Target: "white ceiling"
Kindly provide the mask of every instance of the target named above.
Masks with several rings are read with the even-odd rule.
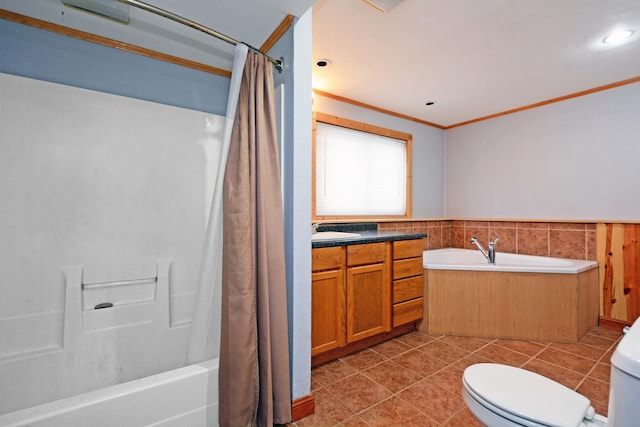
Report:
[[[640,0],[403,0],[384,14],[361,0],[317,0],[313,7],[313,59],[330,59],[330,67],[313,69],[313,87],[319,90],[444,126],[448,126],[566,95],[640,76]],[[636,30],[629,43],[614,48],[600,43],[607,33],[618,26]],[[425,101],[436,101],[435,105],[427,108]]]

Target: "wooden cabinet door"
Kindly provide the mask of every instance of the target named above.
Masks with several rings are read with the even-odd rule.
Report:
[[[391,305],[389,288],[390,288],[386,262],[355,267],[347,268],[347,343],[355,341],[390,330],[390,309]]]
[[[344,270],[339,269],[313,273],[312,278],[312,345],[311,356],[346,345],[345,307]]]

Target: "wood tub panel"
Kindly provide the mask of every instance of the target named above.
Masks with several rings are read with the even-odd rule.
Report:
[[[437,335],[444,334],[480,336],[481,331],[479,323],[479,306],[478,302],[479,287],[477,283],[468,281],[468,272],[460,271],[436,270],[425,270],[427,279],[427,329],[429,334]],[[466,290],[461,291],[462,287]]]
[[[598,306],[597,300],[598,294],[597,270],[591,270],[577,275],[567,274],[489,272],[448,270],[427,270],[427,330],[429,334],[446,334],[495,338],[564,342],[575,342],[597,324]]]
[[[600,295],[599,294],[599,274],[598,269],[592,269],[578,274],[577,282],[579,311],[578,309],[578,331],[577,340],[578,340],[599,324]],[[595,287],[592,283],[596,283]]]
[[[513,339],[548,340],[566,342],[575,341],[575,330],[576,320],[572,310],[576,306],[575,277],[570,275],[525,273],[514,274],[506,273],[487,273],[482,282],[478,303],[481,308],[480,322],[484,327],[483,336]]]

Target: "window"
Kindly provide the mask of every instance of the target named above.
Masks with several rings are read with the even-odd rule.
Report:
[[[319,113],[315,113],[315,124],[313,155],[313,213],[314,219],[335,219],[349,217],[390,217],[407,218],[411,216],[411,161],[412,135]]]

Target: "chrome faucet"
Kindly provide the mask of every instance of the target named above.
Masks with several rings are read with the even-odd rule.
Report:
[[[478,248],[490,264],[495,264],[495,247],[500,238],[496,238],[493,242],[488,242],[488,250],[485,249],[475,236],[470,239],[470,242]]]
[[[491,264],[495,264],[496,257],[495,247],[499,239],[500,238],[496,238],[493,242],[489,242],[488,245],[488,262]]]

